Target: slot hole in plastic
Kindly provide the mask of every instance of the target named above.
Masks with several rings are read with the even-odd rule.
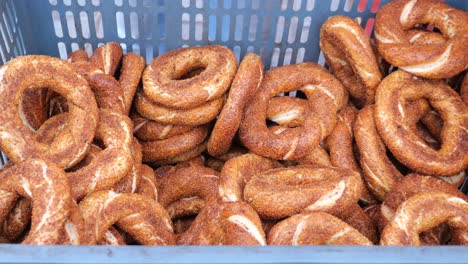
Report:
[[[283,34],[284,32],[284,28],[285,20],[284,16],[280,16],[277,21],[276,26],[275,43],[280,44],[282,41]]]
[[[256,36],[258,23],[258,19],[257,15],[253,15],[250,17],[249,30],[248,40],[253,42],[254,40],[255,42]]]
[[[189,29],[190,25],[190,17],[188,13],[184,13],[183,15],[182,13],[181,24],[181,32],[182,36],[181,36],[183,40],[188,40],[190,35]]]
[[[289,27],[288,40],[287,40],[289,44],[291,44],[295,42],[297,33],[298,23],[298,17],[295,16],[291,18],[291,21]]]
[[[80,17],[81,27],[82,35],[85,39],[89,39],[91,36],[89,23],[88,16],[86,12],[82,11],[81,13],[80,11]]]
[[[96,11],[95,13],[94,11],[94,23],[95,27],[96,37],[100,39],[104,38],[104,29],[102,20],[102,16],[101,12]]]
[[[197,14],[195,17],[195,40],[197,41],[201,41],[203,37],[203,15],[201,14]]]
[[[134,39],[138,39],[139,37],[139,31],[138,18],[138,14],[135,12],[131,12],[130,15],[130,23],[131,37]]]
[[[54,10],[51,14],[52,15],[52,19],[54,28],[55,34],[58,38],[62,38],[63,36],[63,30],[62,26],[59,12]]]
[[[116,18],[117,34],[119,38],[124,38],[126,37],[125,26],[125,20],[123,12],[120,12],[120,11],[116,13]]]
[[[62,59],[66,59],[67,57],[67,51],[65,43],[61,42],[60,42],[56,45],[58,45],[58,49],[60,58]]]

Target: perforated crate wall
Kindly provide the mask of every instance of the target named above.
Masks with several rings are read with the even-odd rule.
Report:
[[[146,57],[147,61],[168,50],[184,46],[219,44],[231,47],[239,58],[248,52],[254,52],[261,56],[267,68],[305,61],[317,61],[324,64],[318,45],[318,34],[321,24],[332,15],[342,14],[355,18],[369,34],[373,30],[375,14],[379,8],[389,0],[228,0],[73,0],[0,0],[2,15],[0,19],[0,64],[19,54],[46,54],[65,58],[68,53],[80,48],[90,52],[98,46],[109,41],[119,42],[125,50],[136,52]],[[459,8],[468,7],[467,0],[449,0],[448,3]]]

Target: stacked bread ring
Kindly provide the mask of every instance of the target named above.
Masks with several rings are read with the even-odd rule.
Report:
[[[468,78],[464,71],[468,67],[467,30],[468,14],[434,0],[394,0],[377,13],[375,39],[371,39],[353,19],[342,16],[332,17],[323,24],[320,34],[320,45],[330,70],[312,61],[265,70],[259,55],[245,54],[238,67],[234,53],[224,46],[206,46],[175,49],[157,57],[146,66],[143,58],[133,53],[124,54],[119,44],[111,42],[96,49],[90,57],[83,49],[71,53],[67,61],[45,56],[21,56],[0,67],[0,148],[10,160],[0,171],[0,239],[9,243],[83,245],[365,245],[468,245],[468,196],[458,189],[465,180],[468,163]],[[442,33],[423,30],[418,24],[433,23]],[[297,98],[278,95],[297,90]]]

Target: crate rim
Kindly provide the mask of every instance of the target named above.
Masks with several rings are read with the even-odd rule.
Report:
[[[468,246],[429,246],[415,247],[381,246],[300,246],[296,247],[290,246],[269,246],[265,247],[255,246],[251,247],[239,246],[166,246],[162,247],[140,246],[44,246],[19,245],[0,245],[0,263],[106,263],[235,263],[239,264],[246,263],[380,263],[441,263],[441,259],[446,263],[468,263]]]

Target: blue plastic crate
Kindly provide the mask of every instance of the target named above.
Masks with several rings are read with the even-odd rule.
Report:
[[[110,41],[120,42],[124,50],[138,53],[146,58],[147,62],[166,51],[185,46],[218,44],[230,47],[239,59],[249,51],[260,55],[267,68],[307,61],[313,61],[323,64],[324,60],[319,48],[318,39],[320,26],[328,17],[339,14],[353,17],[367,30],[372,30],[377,9],[390,0],[213,0],[0,0],[0,65],[17,56],[27,54],[44,54],[65,58],[68,53],[77,49],[85,49],[90,53],[98,46]],[[95,246],[91,247],[0,245],[0,263],[125,263],[129,262],[158,263],[468,263],[468,247],[341,247],[337,246],[269,247],[156,247],[137,246],[117,247]],[[449,4],[463,10],[468,10],[468,0],[445,0]],[[2,153],[1,164],[6,158]]]

